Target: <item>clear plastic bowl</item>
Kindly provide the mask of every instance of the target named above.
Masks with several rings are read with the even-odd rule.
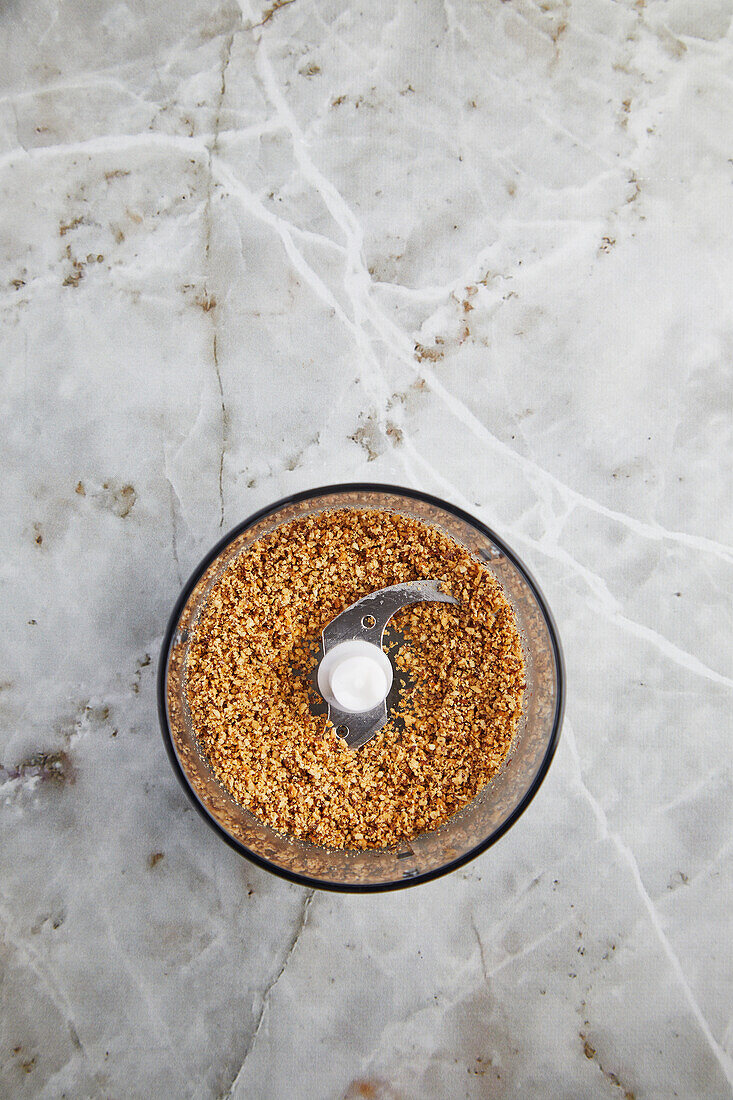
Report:
[[[564,672],[561,648],[554,622],[539,588],[517,556],[483,523],[447,502],[414,490],[386,485],[361,483],[330,486],[296,494],[261,510],[235,528],[211,550],[188,581],[174,609],[163,643],[158,676],[158,705],[162,733],[176,774],[198,810],[228,844],[259,866],[305,886],[355,892],[395,889],[424,882],[456,869],[483,852],[512,826],[532,800],[549,768],[558,741],[564,705]],[[356,851],[329,849],[277,833],[236,802],[215,777],[196,739],[185,697],[186,662],[192,629],[214,581],[252,542],[282,524],[305,515],[338,508],[379,509],[401,513],[439,528],[485,562],[500,582],[517,618],[526,660],[526,687],[522,718],[508,758],[495,778],[467,805],[443,825],[393,849]]]

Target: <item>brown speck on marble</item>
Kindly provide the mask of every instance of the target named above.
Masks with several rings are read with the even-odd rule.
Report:
[[[404,436],[402,430],[397,425],[390,421],[388,421],[386,429],[386,433],[395,446],[396,445],[402,444]]]
[[[64,750],[53,752],[42,752],[34,754],[13,769],[3,769],[9,778],[31,778],[38,777],[41,782],[50,782],[55,785],[61,786],[67,782],[74,782],[74,771],[71,759]]]
[[[59,224],[59,236],[64,237],[69,232],[73,230],[83,223],[83,219],[81,216],[77,216],[67,223],[61,222]]]
[[[136,494],[134,488],[130,485],[124,485],[120,491],[116,499],[117,509],[117,513],[121,518],[125,518],[130,512],[136,500]]]
[[[420,362],[425,361],[438,362],[444,358],[445,352],[443,349],[435,346],[431,347],[418,343],[415,344],[415,358]]]
[[[400,1094],[393,1089],[388,1082],[380,1078],[363,1078],[352,1081],[344,1094],[343,1100],[400,1100]]]
[[[83,277],[83,266],[79,261],[75,260],[71,262],[74,270],[65,277],[62,283],[62,286],[78,287],[79,284]]]
[[[318,74],[322,71],[318,64],[312,62],[299,70],[299,74],[307,78]]]
[[[75,488],[75,493],[82,496],[86,496],[86,491],[83,484],[81,480],[77,484]]]
[[[153,869],[164,857],[164,853],[160,851],[157,851],[150,854],[148,858],[148,865],[149,869]]]
[[[274,0],[274,2],[263,14],[261,21],[252,25],[251,29],[262,27],[269,23],[277,12],[281,9],[295,2],[295,0]]]
[[[641,193],[641,187],[636,175],[633,171],[629,177],[628,183],[633,186],[634,190],[626,201],[625,205],[630,205],[636,201]]]
[[[136,491],[132,485],[126,484],[119,487],[108,481],[103,483],[102,492],[94,494],[104,508],[120,518],[124,519],[129,515],[135,504],[137,497]]]
[[[348,438],[364,449],[367,453],[367,461],[371,462],[378,458],[384,449],[383,441],[372,413],[366,419]]]
[[[599,1070],[607,1080],[617,1088],[623,1091],[623,1096],[624,1100],[635,1100],[635,1093],[626,1086],[621,1080],[617,1074],[604,1068],[597,1056],[597,1051],[589,1042],[585,1033],[580,1031],[579,1036],[583,1043],[583,1051],[587,1059],[595,1062]]]
[[[208,292],[204,292],[197,296],[195,300],[197,305],[206,313],[207,313],[216,308],[217,303],[216,299],[213,295],[209,295]]]

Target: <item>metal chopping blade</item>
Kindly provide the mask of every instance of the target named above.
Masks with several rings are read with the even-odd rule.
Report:
[[[344,642],[354,640],[366,641],[382,649],[384,631],[390,619],[405,606],[422,602],[436,602],[459,604],[456,599],[441,589],[441,581],[425,579],[390,586],[373,592],[348,607],[333,619],[322,631],[323,657],[336,646]],[[334,704],[328,701],[328,718],[343,738],[348,748],[357,749],[367,743],[388,721],[386,698],[379,705],[368,711],[356,713],[342,711]]]

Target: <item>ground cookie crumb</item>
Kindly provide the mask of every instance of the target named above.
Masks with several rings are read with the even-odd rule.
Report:
[[[284,524],[252,544],[215,580],[193,633],[187,663],[186,696],[196,734],[216,776],[236,800],[275,830],[328,847],[357,849],[390,847],[438,826],[473,798],[498,770],[510,747],[520,717],[525,678],[521,641],[513,612],[492,572],[441,530],[398,513],[373,510],[341,509],[315,514]],[[403,642],[390,654],[406,685],[398,709],[379,733],[360,750],[349,750],[313,702],[313,675],[322,628],[347,606],[378,588],[424,578],[439,579],[460,604],[426,603],[406,607],[391,621]]]

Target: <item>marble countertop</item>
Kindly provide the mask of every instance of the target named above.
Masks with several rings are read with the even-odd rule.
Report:
[[[0,664],[0,1096],[396,1100],[545,1097],[626,1099],[730,1097],[733,1074],[731,662],[731,435],[733,126],[731,0],[420,0],[374,1],[236,0],[9,0],[0,10],[0,394],[2,634]],[[557,618],[567,657],[569,695],[561,748],[533,806],[501,842],[459,873],[411,891],[363,897],[305,891],[258,870],[223,845],[192,810],[167,761],[157,725],[154,676],[163,630],[182,581],[221,533],[270,501],[303,488],[353,479],[417,486],[472,511],[510,543],[535,571]]]

